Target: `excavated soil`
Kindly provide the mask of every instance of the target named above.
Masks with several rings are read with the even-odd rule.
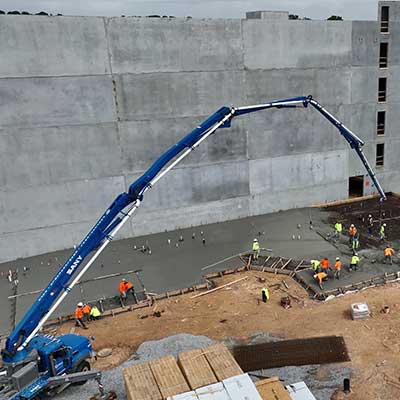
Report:
[[[104,370],[119,364],[133,354],[142,342],[159,339],[179,333],[190,333],[196,335],[204,335],[216,340],[226,340],[233,338],[246,342],[254,332],[263,331],[274,337],[290,339],[334,335],[344,336],[352,362],[341,364],[345,368],[351,368],[352,393],[344,397],[340,392],[336,398],[344,398],[354,400],[387,400],[400,398],[400,372],[398,364],[400,348],[400,305],[399,294],[400,284],[396,283],[336,298],[325,303],[310,300],[304,290],[294,281],[285,276],[285,282],[290,286],[287,290],[282,283],[282,277],[272,274],[251,271],[222,278],[217,281],[218,286],[248,275],[248,279],[210,294],[193,299],[191,294],[160,301],[150,308],[130,312],[90,323],[87,332],[78,328],[77,333],[95,337],[94,348],[98,350],[107,347],[113,348],[113,355],[96,361],[93,366]],[[356,321],[351,320],[349,311],[351,303],[366,301],[373,313],[370,319]],[[265,284],[271,287],[271,300],[266,304],[260,302],[260,291]],[[292,308],[285,310],[279,304],[281,297],[287,295],[287,291],[292,295]],[[73,324],[69,323],[58,328],[58,334],[74,331]],[[267,283],[259,283],[257,276],[267,277]],[[390,313],[381,313],[384,306],[389,306]],[[154,316],[154,311],[160,311],[160,317]]]

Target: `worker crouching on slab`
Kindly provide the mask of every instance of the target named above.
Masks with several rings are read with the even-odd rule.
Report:
[[[133,284],[125,279],[122,279],[119,285],[119,289],[121,301],[121,302],[124,307],[124,301],[126,300],[128,292],[129,293],[133,294],[132,295],[136,302],[136,298]]]
[[[387,245],[384,250],[385,263],[393,264],[393,255],[395,254],[395,250],[391,247],[388,245]]]
[[[99,320],[101,316],[101,313],[97,307],[98,306],[94,306],[91,308],[90,315],[90,320]]]
[[[317,282],[321,290],[323,290],[323,281],[327,281],[328,280],[328,276],[326,272],[319,272],[313,276],[315,281]]]
[[[81,302],[79,302],[75,310],[75,325],[79,327],[81,327],[85,329],[88,329],[84,322],[83,321],[84,314],[83,310],[84,304]]]
[[[357,252],[351,258],[350,264],[349,267],[349,271],[353,271],[352,270],[356,271],[358,269],[360,261],[360,259]]]

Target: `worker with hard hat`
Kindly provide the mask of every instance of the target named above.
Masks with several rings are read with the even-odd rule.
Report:
[[[334,276],[336,279],[340,279],[340,274],[342,266],[342,264],[339,257],[336,257],[335,263],[334,266],[335,269]]]
[[[374,226],[373,218],[371,214],[369,214],[367,220],[367,227],[369,235],[372,235],[373,231],[373,224]]]
[[[270,296],[268,288],[264,287],[261,292],[262,296],[262,300],[265,304],[270,298]]]
[[[356,234],[357,236],[357,229],[354,224],[351,224],[348,230],[349,238],[349,243],[351,247],[352,245],[353,239]]]
[[[349,267],[349,271],[355,270],[355,271],[357,270],[359,265],[360,259],[357,252],[351,258],[350,264]]]
[[[126,280],[128,279],[123,278],[120,282],[119,286],[119,290],[122,301],[123,299],[124,301],[127,297],[128,292],[130,292],[135,300],[136,300],[136,298],[133,284],[130,282]]]
[[[84,314],[83,310],[84,304],[81,302],[79,302],[75,310],[75,325],[81,327],[85,329],[88,329],[84,322],[83,321]]]
[[[83,318],[85,321],[89,321],[90,317],[91,307],[89,304],[84,304],[82,308],[83,314]]]
[[[323,283],[321,282],[328,280],[328,276],[327,273],[322,271],[318,273],[313,276],[314,278],[317,282],[321,290],[323,290]]]
[[[343,226],[341,222],[336,222],[334,226],[334,237],[337,237],[338,238],[341,234],[343,230]]]
[[[386,236],[385,233],[386,223],[382,223],[384,224],[381,224],[379,231],[379,237],[380,241],[383,241],[384,240]]]
[[[253,260],[258,260],[258,259],[260,252],[260,246],[257,238],[254,238],[252,247],[253,253]]]

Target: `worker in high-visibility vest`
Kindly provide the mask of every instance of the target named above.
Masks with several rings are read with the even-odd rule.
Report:
[[[336,279],[340,279],[340,274],[342,266],[342,264],[339,257],[336,257],[336,260],[334,265],[335,271],[334,276]]]
[[[323,290],[323,286],[322,282],[328,280],[328,276],[326,272],[319,272],[313,276],[314,278],[317,282],[321,290]]]
[[[84,315],[83,310],[84,304],[81,302],[79,302],[75,310],[75,325],[81,327],[85,329],[88,329],[84,322],[83,321],[83,317]]]
[[[381,224],[379,231],[379,238],[382,242],[384,240],[386,236],[385,237],[385,233],[386,223],[382,223],[384,224]]]
[[[393,262],[392,258],[395,253],[394,249],[388,245],[387,245],[384,250],[385,262],[385,263],[388,262],[391,264],[393,264]]]
[[[262,292],[262,300],[265,304],[270,298],[269,292],[267,288],[263,288],[261,292]]]
[[[255,238],[253,241],[252,249],[253,251],[253,259],[256,260],[258,259],[260,252],[260,246],[258,241],[259,240]]]
[[[351,248],[354,236],[357,235],[357,229],[354,224],[351,224],[348,230],[349,238],[349,244]]]
[[[311,265],[314,272],[314,273],[318,273],[320,270],[320,266],[321,264],[319,260],[311,260]]]
[[[136,301],[136,299],[134,289],[134,287],[132,283],[128,281],[124,278],[125,279],[122,279],[119,285],[119,289],[120,295],[122,299],[126,299],[128,291],[129,292],[130,292]]]
[[[334,237],[339,237],[341,234],[342,233],[343,227],[342,223],[338,222],[336,222],[334,226]]]
[[[360,259],[357,252],[351,257],[350,266],[349,264],[349,269],[351,272],[354,268],[355,272],[357,270],[359,265]]]
[[[90,305],[86,304],[84,304],[84,306],[82,308],[83,314],[83,318],[85,321],[89,321],[90,317],[91,308]]]
[[[90,315],[90,319],[92,320],[96,320],[100,319],[101,315],[101,313],[97,307],[98,306],[94,306],[91,308]]]

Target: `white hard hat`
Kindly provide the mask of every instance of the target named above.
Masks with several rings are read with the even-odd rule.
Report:
[[[253,241],[256,242],[259,240],[256,238],[255,237]]]
[[[384,223],[383,226],[386,226],[386,223]]]
[[[358,253],[353,254],[356,256],[358,256]]]
[[[372,217],[371,213],[370,215],[369,213],[368,217]]]
[[[81,302],[80,302],[76,305],[79,307],[83,307],[83,303]]]
[[[127,282],[127,281],[124,277],[122,280],[123,282]]]
[[[349,225],[352,227],[354,227],[354,224]]]
[[[338,257],[336,257],[336,260],[340,260],[340,258]]]

